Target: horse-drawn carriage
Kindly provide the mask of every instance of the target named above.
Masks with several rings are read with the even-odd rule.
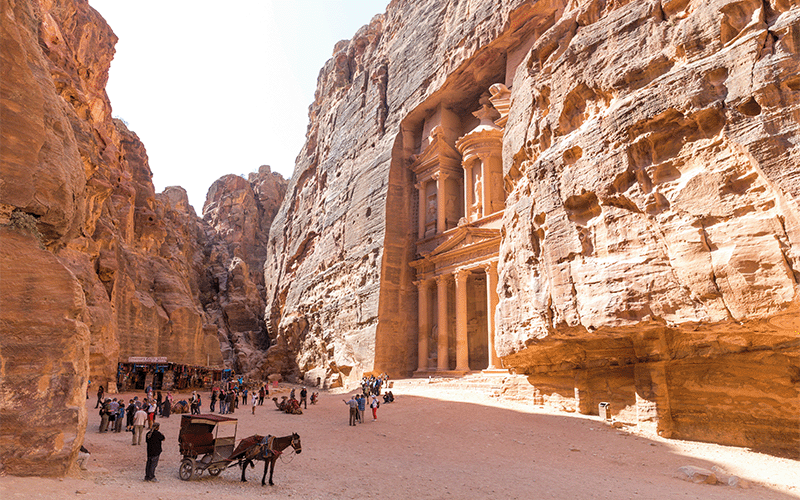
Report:
[[[236,446],[237,419],[213,414],[200,414],[198,415],[183,415],[178,439],[182,458],[179,468],[179,478],[187,481],[202,475],[203,471],[208,471],[209,475],[216,476],[229,467],[236,465],[242,466],[242,481],[245,481],[246,466],[256,460],[265,460],[264,478],[268,467],[270,465],[270,484],[272,484],[272,474],[276,460],[287,447],[291,446],[296,454],[301,452],[300,436],[296,434],[279,438],[268,436],[253,435],[243,439]]]

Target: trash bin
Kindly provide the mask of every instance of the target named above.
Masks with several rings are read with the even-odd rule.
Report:
[[[602,402],[600,403],[599,404],[599,415],[601,419],[606,420],[610,420],[611,418],[610,402]]]

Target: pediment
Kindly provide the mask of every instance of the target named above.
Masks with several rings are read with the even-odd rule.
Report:
[[[436,126],[429,137],[430,142],[423,152],[412,157],[413,162],[410,167],[414,172],[418,173],[426,169],[435,164],[456,162],[460,164],[461,158],[460,154],[453,145],[449,144],[443,134]]]
[[[440,255],[489,243],[500,238],[500,230],[488,228],[461,227],[456,229],[455,233],[431,252],[428,257],[433,258]]]

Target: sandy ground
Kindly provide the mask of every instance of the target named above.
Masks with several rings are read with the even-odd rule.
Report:
[[[366,423],[354,427],[348,426],[348,409],[342,401],[346,394],[321,393],[320,402],[299,416],[279,413],[270,400],[252,414],[249,406],[237,409],[239,439],[254,434],[286,435],[296,431],[302,438],[303,452],[276,463],[275,486],[260,486],[263,463],[247,471],[248,483],[239,482],[240,468],[231,468],[212,478],[205,474],[189,483],[178,479],[179,453],[177,439],[180,415],[160,420],[166,441],[157,471],[158,483],[143,482],[146,446],[131,446],[131,434],[97,433],[99,419],[92,400],[87,401],[90,418],[85,444],[92,453],[88,471],[76,471],[64,479],[0,477],[0,499],[58,498],[119,499],[127,498],[168,499],[300,498],[305,499],[548,499],[800,499],[800,463],[731,447],[640,436],[630,431],[614,429],[597,418],[550,412],[521,403],[503,402],[471,390],[444,390],[431,386],[409,386],[399,382],[395,388],[396,402],[379,407],[378,420],[373,422],[368,408]],[[676,478],[676,470],[685,464],[708,468],[716,465],[753,483],[749,489],[693,483]],[[208,409],[209,396],[204,394],[204,411]]]

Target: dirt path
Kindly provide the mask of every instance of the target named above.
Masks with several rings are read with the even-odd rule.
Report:
[[[99,419],[92,400],[88,401],[90,420],[85,442],[92,454],[88,469],[63,479],[0,477],[0,499],[61,498],[113,499],[137,496],[148,499],[238,499],[250,497],[320,499],[547,499],[800,499],[800,463],[736,448],[640,436],[608,426],[597,418],[551,413],[518,403],[503,402],[468,390],[448,390],[424,386],[396,388],[397,402],[380,407],[376,423],[368,416],[366,423],[353,427],[348,426],[344,394],[321,393],[320,403],[299,416],[278,413],[270,400],[252,414],[249,406],[239,408],[234,416],[239,419],[238,438],[264,433],[284,435],[297,431],[302,437],[303,453],[276,464],[275,487],[260,486],[263,463],[247,471],[248,483],[239,482],[240,468],[231,468],[214,479],[204,474],[199,480],[185,482],[176,477],[180,458],[177,441],[180,415],[158,420],[167,439],[156,474],[160,483],[144,483],[145,446],[130,446],[131,434],[97,434]],[[753,483],[749,490],[687,482],[675,477],[676,470],[685,464],[707,468],[716,465]],[[208,409],[209,396],[204,394],[204,411]]]

